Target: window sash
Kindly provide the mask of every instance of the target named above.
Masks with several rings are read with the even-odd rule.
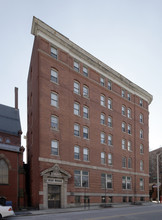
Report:
[[[56,116],[51,116],[51,128],[58,129],[58,117]]]
[[[58,95],[55,93],[51,93],[51,105],[57,107],[58,107]]]
[[[89,131],[87,130],[90,130],[86,127],[83,127],[83,138],[88,139],[89,135],[88,133]]]
[[[58,83],[58,75],[57,71],[56,71],[52,69],[51,70],[51,81],[57,83]]]
[[[51,142],[51,153],[54,155],[58,155],[58,141],[54,140],[52,141]]]
[[[88,77],[88,69],[85,67],[83,67],[83,75],[87,77]]]
[[[77,146],[75,146],[74,149],[74,159],[80,159],[80,148]]]
[[[83,96],[85,97],[89,97],[89,94],[88,87],[83,86]]]
[[[74,127],[74,135],[76,136],[80,136],[80,129],[79,125],[75,124]]]
[[[51,56],[57,59],[57,55],[58,55],[57,51],[58,50],[53,47],[51,47]]]
[[[79,63],[75,61],[74,62],[74,70],[78,72],[79,72]]]

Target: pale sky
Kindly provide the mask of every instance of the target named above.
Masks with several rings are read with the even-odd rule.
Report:
[[[23,136],[27,133],[27,78],[31,55],[34,37],[31,33],[31,29],[33,16],[38,18],[70,39],[72,41],[115,70],[127,78],[153,95],[153,101],[149,108],[150,113],[149,128],[150,151],[162,146],[162,139],[161,135],[162,129],[162,74],[161,70],[162,58],[162,0],[58,0],[0,0],[0,26],[1,30],[0,39],[0,103],[9,106],[14,107],[14,87],[19,87],[19,106]],[[22,145],[25,146],[25,142],[22,137]]]

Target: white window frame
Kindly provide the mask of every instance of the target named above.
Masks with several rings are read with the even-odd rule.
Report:
[[[84,126],[83,129],[83,138],[85,139],[89,139],[89,128],[86,126]]]
[[[58,51],[55,47],[51,46],[51,56],[55,58],[56,60],[58,57]]]
[[[100,124],[105,125],[105,114],[103,113],[101,113],[100,118]]]
[[[103,152],[101,152],[101,164],[106,164],[106,162],[105,153]]]
[[[84,118],[88,119],[89,117],[89,108],[87,106],[83,106],[83,118]]]
[[[100,134],[100,140],[101,144],[105,144],[105,134],[106,133],[102,132]]]
[[[80,116],[80,104],[76,102],[74,104],[74,114],[78,116]]]
[[[58,130],[59,128],[59,121],[58,116],[54,115],[51,115],[51,128],[55,130]]]
[[[54,92],[51,92],[51,105],[58,108],[59,105],[58,100],[58,94]]]
[[[112,110],[112,99],[110,97],[108,100],[108,109],[111,110]]]
[[[59,155],[59,142],[56,140],[52,140],[51,143],[51,154],[57,156]]]
[[[89,98],[89,90],[88,86],[84,85],[83,86],[83,97],[88,98]]]
[[[77,72],[81,71],[80,70],[79,62],[75,61],[74,62],[74,70]]]
[[[80,125],[76,123],[74,125],[74,136],[79,137],[80,137]]]
[[[51,71],[51,82],[53,82],[57,84],[58,84],[58,71],[56,71],[56,70],[52,68]]]
[[[108,153],[108,165],[111,166],[112,166],[113,162],[112,154],[110,153]]]
[[[88,77],[88,68],[84,66],[83,67],[83,75],[87,77]]]
[[[80,147],[76,145],[74,147],[74,159],[76,160],[80,160]]]
[[[104,107],[105,107],[105,97],[102,93],[100,96],[100,105]]]
[[[81,95],[80,94],[80,83],[76,81],[74,81],[74,90],[73,90],[75,94]]]
[[[89,149],[87,148],[83,148],[83,161],[89,161]]]

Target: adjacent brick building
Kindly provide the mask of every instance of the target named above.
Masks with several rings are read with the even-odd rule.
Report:
[[[32,27],[32,33],[35,37],[31,59],[28,78],[28,130],[27,134],[28,160],[30,170],[31,200],[32,206],[42,209],[49,208],[78,206],[87,203],[94,205],[98,205],[105,202],[124,202],[149,201],[149,130],[148,126],[149,118],[149,105],[152,100],[152,96],[147,92],[87,52],[61,34],[38,19],[34,17]]]
[[[0,104],[0,197],[8,201],[12,202],[13,208],[17,209],[25,206],[25,178],[23,166],[23,155],[24,149],[21,145],[21,133],[22,135],[18,104],[18,90],[19,89],[15,88],[15,108]]]
[[[150,199],[155,200],[157,200],[157,191],[158,193],[157,186],[157,170],[157,159],[159,163],[158,165],[159,173],[159,197],[162,203],[162,200],[162,169],[162,147],[161,147],[157,149],[149,152],[149,172],[150,176],[149,180],[150,190]],[[158,160],[157,158],[158,155]]]

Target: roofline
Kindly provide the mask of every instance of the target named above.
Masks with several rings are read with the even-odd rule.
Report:
[[[69,53],[77,59],[90,66],[90,67],[104,76],[108,78],[129,91],[133,94],[137,95],[148,102],[149,105],[152,102],[153,96],[145,90],[140,87],[107,65],[86,51],[74,43],[66,37],[42,21],[35,17],[33,17],[33,20],[31,32],[34,36],[40,36],[46,39],[52,43],[53,42],[57,43],[58,45]],[[87,62],[88,59],[88,64]]]

